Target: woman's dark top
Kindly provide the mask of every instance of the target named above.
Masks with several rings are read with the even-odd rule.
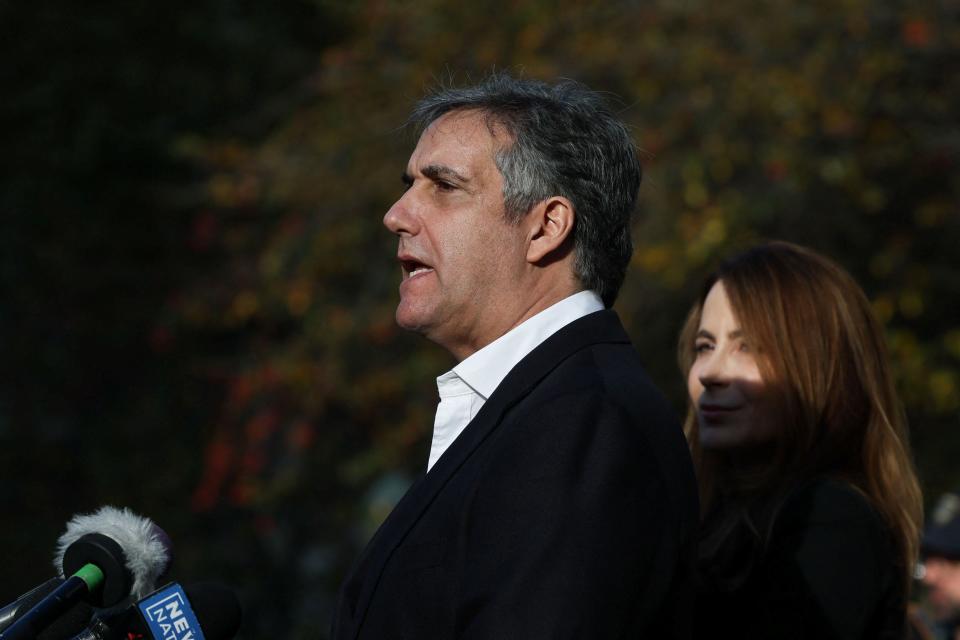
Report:
[[[904,582],[890,531],[862,494],[843,482],[819,478],[793,491],[776,513],[767,543],[724,554],[724,562],[701,560],[701,583],[698,588],[694,624],[694,639],[736,638],[746,640],[814,639],[819,640],[901,640],[906,636]],[[748,568],[736,576],[736,569]],[[723,563],[732,570],[718,567]]]

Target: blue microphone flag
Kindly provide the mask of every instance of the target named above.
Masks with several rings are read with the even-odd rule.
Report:
[[[157,640],[204,640],[204,636],[184,590],[176,583],[171,583],[143,599],[138,603],[138,607],[153,637]]]

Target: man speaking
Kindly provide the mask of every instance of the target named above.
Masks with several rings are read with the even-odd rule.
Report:
[[[684,437],[668,405],[647,378],[612,306],[632,252],[630,223],[641,175],[635,148],[624,125],[613,116],[597,93],[569,80],[553,85],[496,74],[477,87],[441,90],[419,102],[412,117],[422,133],[403,175],[406,191],[384,216],[384,225],[399,238],[397,256],[402,274],[397,322],[446,348],[460,363],[437,380],[440,395],[427,473],[412,486],[367,546],[342,586],[333,626],[334,639],[434,639],[673,638],[686,636],[693,546],[698,516],[695,482]]]

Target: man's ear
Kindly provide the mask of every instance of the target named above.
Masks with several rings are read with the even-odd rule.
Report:
[[[534,206],[526,220],[529,225],[531,239],[528,246],[527,261],[531,263],[538,263],[546,259],[556,259],[561,257],[561,248],[568,237],[572,238],[572,233],[575,220],[575,213],[573,205],[568,199],[558,196],[551,196]]]

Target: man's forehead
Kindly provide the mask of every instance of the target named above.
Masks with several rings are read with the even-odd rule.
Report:
[[[461,108],[445,112],[435,119],[425,128],[424,132],[431,129],[457,127],[473,131],[484,132],[487,137],[494,139],[510,138],[506,128],[494,114],[479,108]]]
[[[409,169],[422,171],[426,166],[447,166],[456,168],[459,173],[474,173],[493,166],[495,152],[502,146],[504,133],[501,127],[491,126],[487,115],[477,110],[459,110],[444,114],[432,122],[422,134],[408,164]]]
[[[466,146],[477,147],[487,150],[494,150],[500,148],[511,141],[511,136],[504,126],[496,121],[495,117],[485,112],[476,109],[449,111],[429,124],[420,136],[420,143],[429,140],[433,141],[445,139],[449,139]]]

